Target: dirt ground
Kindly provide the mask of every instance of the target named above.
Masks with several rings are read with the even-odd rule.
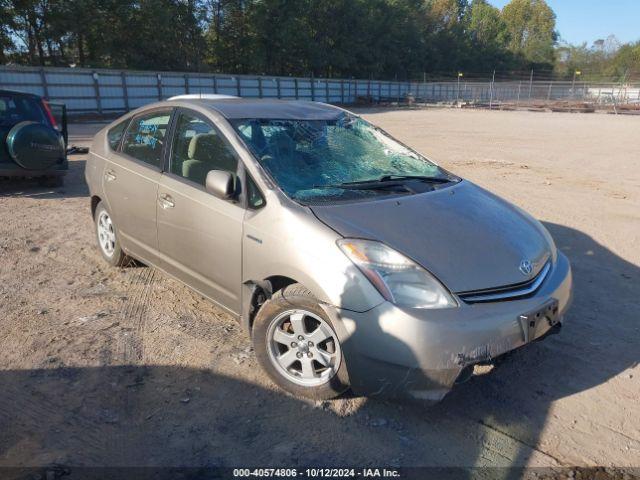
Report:
[[[249,342],[234,320],[190,290],[159,272],[143,266],[120,269],[107,267],[98,253],[83,174],[86,156],[73,155],[65,187],[51,190],[26,182],[0,182],[0,466],[64,465],[75,466],[259,466],[271,465],[534,466],[640,466],[640,177],[639,118],[610,115],[449,110],[430,109],[409,111],[366,111],[364,116],[452,171],[510,200],[543,221],[574,266],[575,300],[561,334],[521,350],[490,374],[476,376],[431,408],[409,403],[349,398],[319,403],[293,398],[278,390],[258,367]],[[71,144],[87,145],[99,125],[72,125]]]

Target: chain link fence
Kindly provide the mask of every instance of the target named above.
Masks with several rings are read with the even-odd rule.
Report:
[[[462,79],[447,81],[404,82],[371,80],[236,75],[118,70],[95,70],[72,68],[0,66],[0,89],[25,91],[46,97],[52,101],[65,103],[70,114],[115,114],[181,94],[224,94],[252,98],[302,99],[337,104],[424,104],[441,103],[493,108],[516,108],[520,107],[549,108],[567,106],[578,109],[603,107],[636,112],[640,106],[640,84],[592,83],[582,81],[470,80]]]

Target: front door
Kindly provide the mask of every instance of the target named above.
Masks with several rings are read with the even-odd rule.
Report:
[[[156,202],[158,185],[161,175],[165,137],[172,109],[161,109],[145,113],[132,119],[124,136],[120,150],[110,155],[105,164],[103,175],[103,182],[106,199],[124,249],[137,258],[155,263],[158,259],[158,248],[156,224]]]
[[[205,191],[205,180],[207,172],[214,169],[228,171],[237,174],[238,158],[231,146],[211,121],[190,110],[178,110],[168,170],[161,177],[158,190],[157,217],[158,239],[163,267],[170,273],[234,313],[240,313],[241,278],[241,248],[244,208],[233,201],[222,200]]]

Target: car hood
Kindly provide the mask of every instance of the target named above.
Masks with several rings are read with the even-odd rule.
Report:
[[[457,293],[505,286],[524,282],[534,277],[552,255],[555,247],[544,227],[537,221],[516,207],[468,181],[463,181],[455,185],[426,193],[403,197],[356,203],[311,206],[312,211],[324,223],[345,237],[363,238],[381,241],[412,259],[428,270],[452,291]],[[533,263],[533,271],[527,276],[519,268],[523,259]]]

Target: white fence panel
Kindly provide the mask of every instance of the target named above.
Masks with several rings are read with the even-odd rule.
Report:
[[[410,96],[418,102],[524,102],[546,100],[588,100],[602,103],[617,102],[640,102],[640,86],[613,84],[590,85],[583,82],[525,81],[504,81],[492,83],[488,81],[401,82],[349,79],[333,79],[186,73],[182,72],[151,72],[65,68],[0,66],[0,88],[28,92],[66,103],[70,113],[102,113],[126,111],[152,102],[187,93],[215,93],[255,98],[301,99],[346,104],[362,101],[385,102],[400,102]]]

